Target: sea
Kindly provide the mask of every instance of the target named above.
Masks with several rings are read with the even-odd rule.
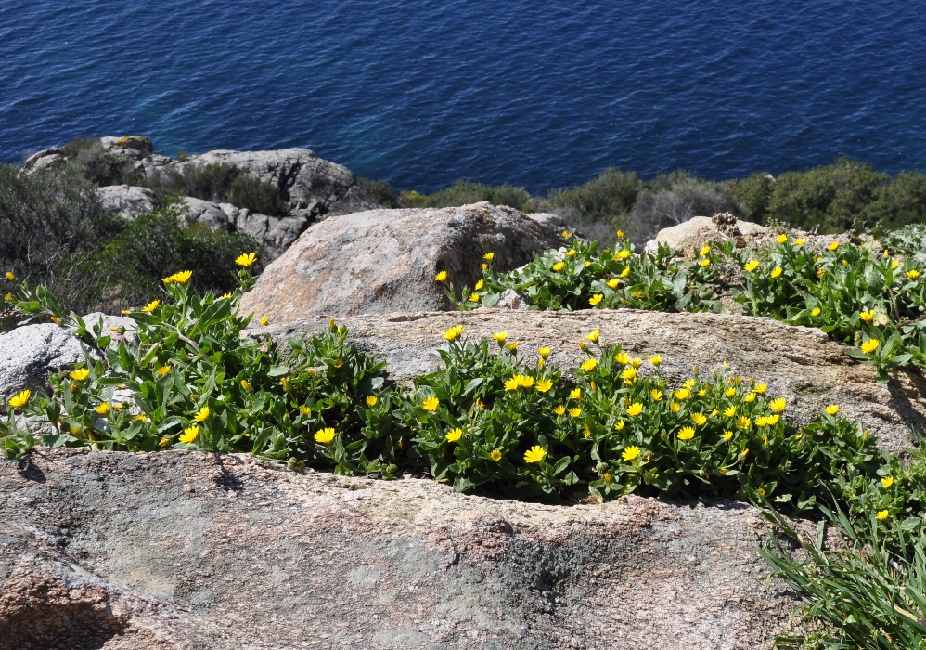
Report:
[[[396,188],[429,192],[463,178],[484,183],[521,185],[536,193],[582,183],[609,166],[634,171],[644,178],[683,168],[713,180],[806,169],[846,156],[892,173],[926,167],[926,3],[844,0],[699,0],[609,1],[463,0],[158,0],[0,0],[0,162],[17,163],[36,150],[66,143],[77,136],[146,135],[160,154],[199,153],[212,149],[307,148],[366,177],[388,180]]]

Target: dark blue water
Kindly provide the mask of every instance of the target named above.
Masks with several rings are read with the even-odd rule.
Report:
[[[66,142],[78,135],[149,135],[159,152],[306,147],[365,176],[388,179],[398,187],[429,191],[463,177],[489,183],[510,182],[536,191],[583,182],[609,165],[636,171],[645,177],[681,167],[713,179],[808,168],[845,155],[890,172],[926,167],[926,6],[915,2],[866,2],[847,0],[601,2],[506,0],[311,0],[204,0],[114,1],[0,0],[0,161],[15,162],[34,150]]]

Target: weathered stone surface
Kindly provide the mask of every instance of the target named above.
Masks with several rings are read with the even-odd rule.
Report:
[[[124,185],[99,188],[96,191],[104,209],[109,212],[119,215],[127,219],[132,219],[137,215],[150,213],[157,207],[158,201],[154,192],[146,188]]]
[[[37,152],[28,157],[24,162],[23,169],[23,173],[30,173],[44,169],[54,169],[64,165],[68,161],[64,155],[61,148],[48,148]]]
[[[108,150],[125,154],[135,160],[140,160],[153,154],[153,144],[149,138],[142,136],[105,136],[100,138],[101,145]]]
[[[42,449],[24,463],[0,461],[0,650],[51,648],[261,649],[304,648],[495,648],[501,650],[620,649],[763,649],[786,623],[794,601],[778,583],[762,584],[770,570],[755,548],[769,532],[759,513],[744,504],[672,504],[636,497],[605,504],[547,505],[464,496],[429,480],[407,479],[390,482],[313,473],[289,473],[249,458],[178,451],[138,454]]]
[[[444,269],[458,288],[465,284],[472,287],[481,275],[480,266],[484,252],[495,252],[495,268],[502,271],[519,266],[531,260],[533,254],[561,244],[560,229],[549,222],[542,224],[512,208],[496,206],[483,202],[457,208],[429,209],[377,210],[331,218],[311,227],[280,257],[267,267],[253,290],[244,296],[240,311],[270,318],[276,322],[288,322],[308,314],[339,315],[445,309],[450,307],[441,284],[434,281],[434,274]]]
[[[358,185],[353,173],[344,166],[318,158],[312,151],[305,149],[280,149],[264,151],[248,151],[216,150],[192,157],[187,162],[177,163],[177,168],[187,165],[203,165],[213,163],[222,163],[247,172],[278,187],[283,197],[295,210],[310,210],[316,213],[346,213],[378,207]]]
[[[234,228],[223,208],[221,204],[185,196],[182,200],[182,218],[186,226],[195,223],[204,223],[214,230],[222,230],[229,231]]]
[[[490,309],[464,313],[426,313],[338,318],[338,323],[348,326],[353,341],[363,350],[387,361],[393,380],[405,382],[439,367],[438,347],[444,343],[442,332],[458,323],[464,324],[466,337],[490,337],[494,331],[509,330],[511,340],[520,340],[523,357],[533,362],[538,346],[553,347],[552,361],[564,369],[578,366],[585,357],[576,344],[592,329],[600,330],[601,344],[620,344],[631,356],[663,355],[663,374],[678,384],[689,377],[694,365],[704,374],[721,368],[726,359],[730,373],[768,383],[769,394],[786,398],[789,405],[783,416],[801,425],[819,417],[826,405],[839,404],[841,416],[861,422],[868,431],[879,436],[883,447],[896,451],[910,448],[916,439],[914,431],[926,431],[926,382],[918,372],[898,372],[889,384],[876,383],[874,368],[858,365],[845,355],[843,346],[833,342],[819,329],[789,326],[772,319],[701,313],[672,314],[631,310],[588,310],[566,313]],[[282,339],[327,328],[328,318],[320,316],[269,328]]]
[[[77,363],[84,360],[81,343],[64,328],[49,323],[24,326],[8,332],[0,333],[0,402],[5,404],[9,397],[24,389],[34,389],[45,384],[48,373],[69,364]]]

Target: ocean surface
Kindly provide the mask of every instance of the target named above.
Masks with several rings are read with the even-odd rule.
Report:
[[[887,172],[926,167],[926,9],[917,2],[660,0],[653,3],[503,0],[289,0],[281,3],[262,0],[119,0],[0,0],[0,162],[21,162],[29,153],[83,136],[139,134],[151,137],[159,154],[196,153],[218,148],[253,149],[305,147],[364,176],[388,180],[398,188],[430,191],[462,178],[495,184],[507,182],[538,192],[583,182],[610,165],[637,172],[645,178],[680,167],[714,179],[806,169],[847,155]]]

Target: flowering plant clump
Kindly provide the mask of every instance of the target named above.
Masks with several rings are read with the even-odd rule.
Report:
[[[481,296],[477,302],[457,301],[461,309],[494,304],[501,292],[509,288],[525,296],[533,309],[567,310],[627,307],[670,312],[687,311],[721,311],[738,302],[743,315],[772,317],[793,324],[820,328],[836,340],[851,346],[847,353],[861,363],[876,367],[879,380],[886,380],[889,370],[911,364],[926,369],[926,283],[918,258],[909,258],[902,262],[887,252],[834,242],[822,251],[811,250],[804,241],[782,233],[773,245],[759,249],[736,249],[732,242],[710,243],[695,251],[694,259],[681,258],[665,244],[653,252],[635,253],[631,244],[620,237],[614,249],[598,250],[598,243],[574,239],[570,232],[566,251],[548,251],[520,269],[499,275],[488,264],[479,283]]]

